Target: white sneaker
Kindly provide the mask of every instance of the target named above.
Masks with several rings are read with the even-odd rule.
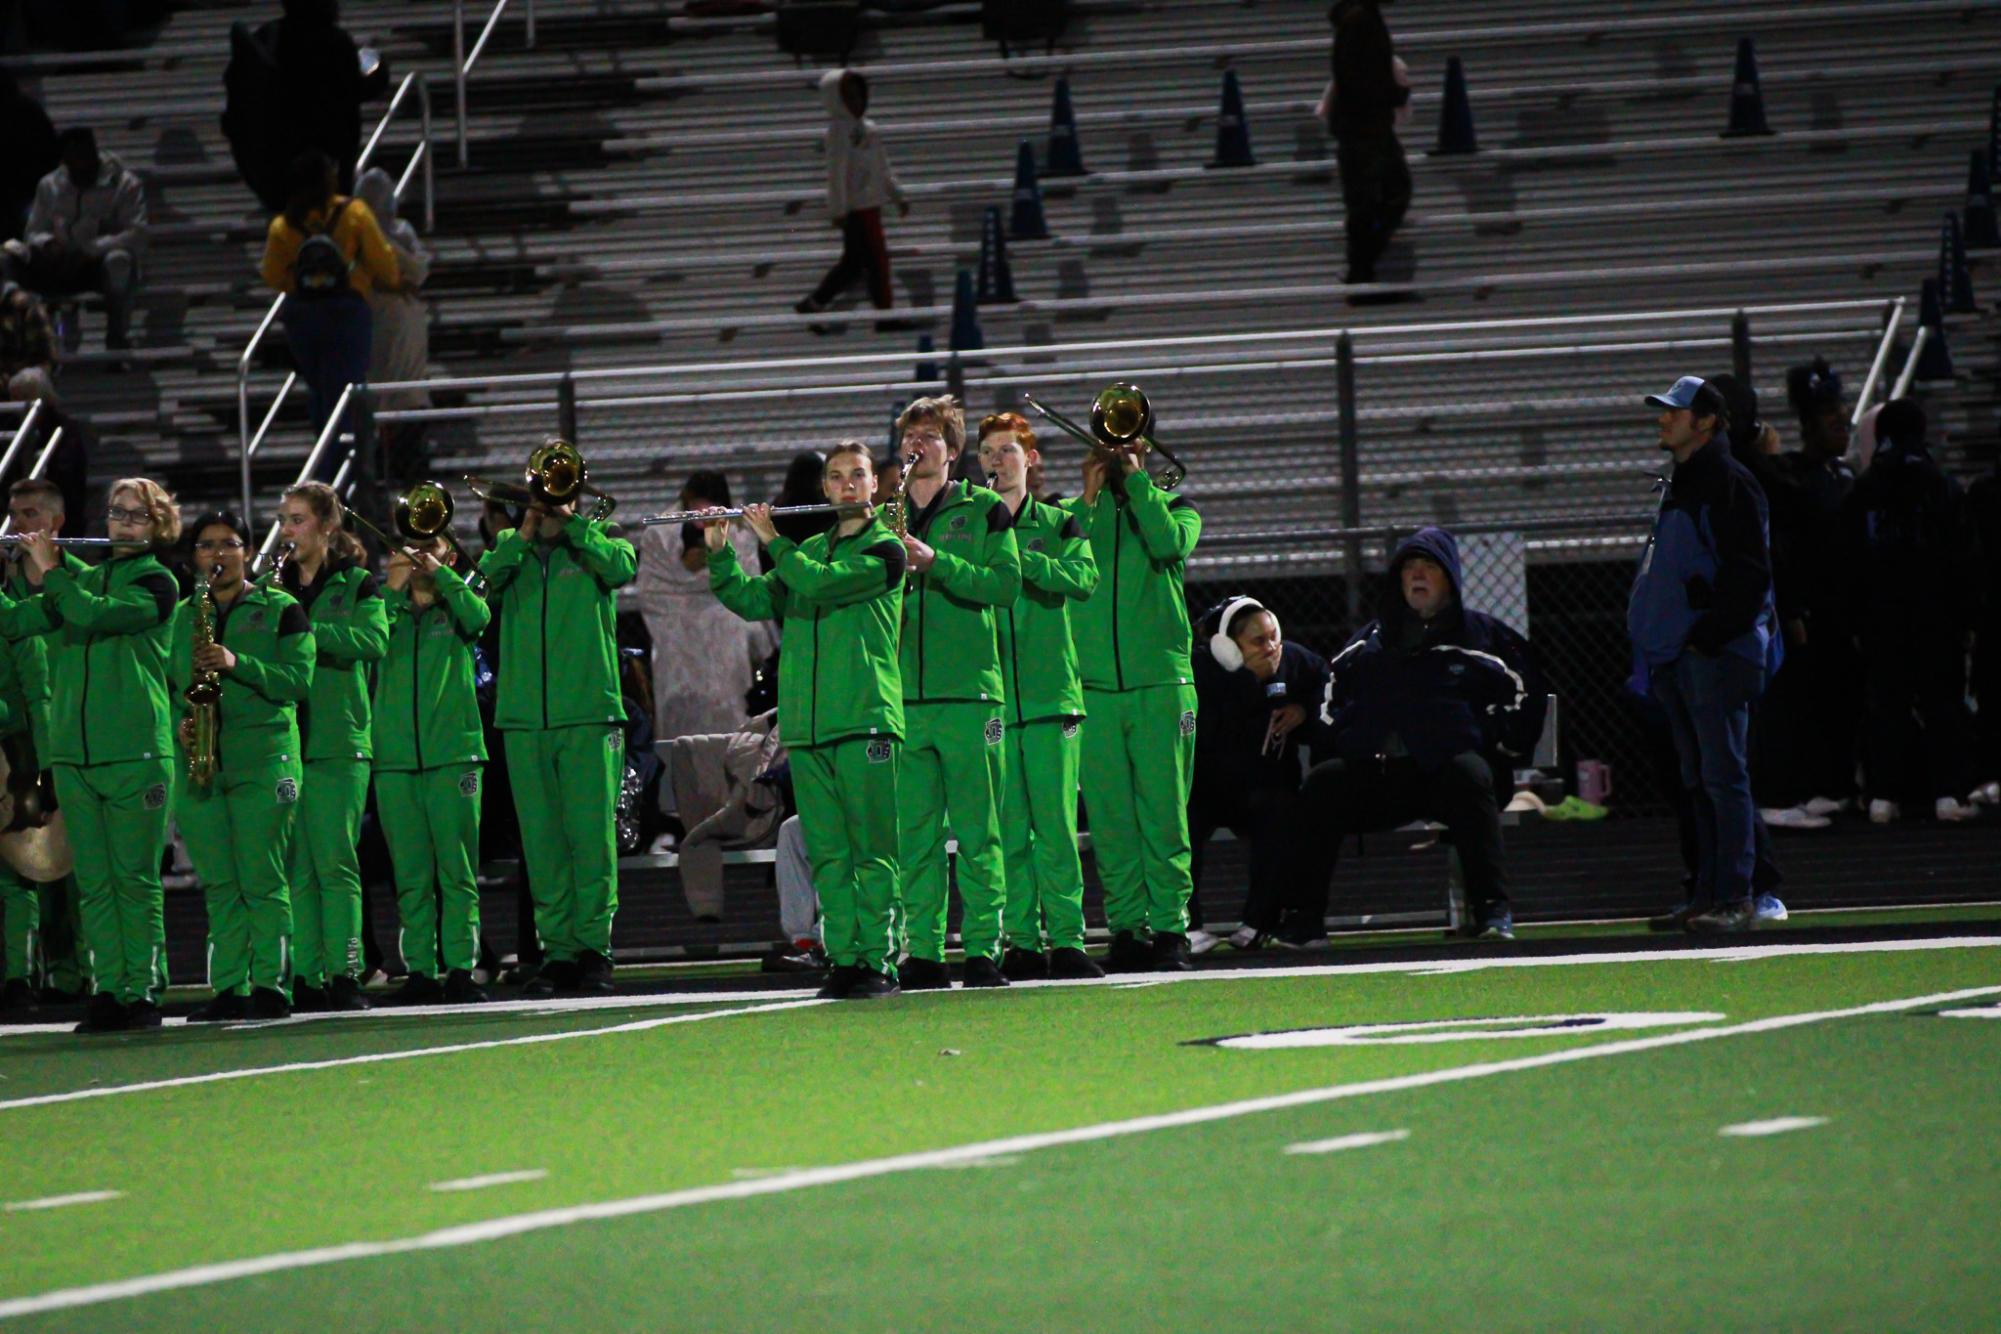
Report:
[[[1851,808],[1852,802],[1848,800],[1838,800],[1822,796],[1815,796],[1802,803],[1800,809],[1813,816],[1828,817],[1847,811]]]
[[[1831,821],[1827,817],[1811,814],[1801,807],[1779,809],[1769,808],[1760,810],[1760,815],[1768,827],[1801,830],[1813,830],[1829,828]]]
[[[663,832],[657,836],[649,848],[649,855],[658,856],[675,851],[677,844],[676,836],[671,832]]]
[[[1976,788],[1970,795],[1969,800],[1970,804],[1979,805],[2001,806],[2001,780],[1994,780]]]
[[[1757,893],[1754,899],[1754,917],[1758,923],[1781,922],[1788,920],[1789,915],[1787,907],[1779,897],[1768,892]]]
[[[1935,815],[1939,822],[1962,822],[1976,819],[1980,813],[1977,807],[1960,803],[1957,799],[1949,796],[1938,798],[1935,804]]]
[[[1189,950],[1192,955],[1201,955],[1211,951],[1221,943],[1223,938],[1204,930],[1196,929],[1189,932],[1187,936]]]
[[[1253,927],[1242,926],[1228,938],[1228,942],[1234,949],[1242,951],[1256,950],[1262,947],[1266,939],[1266,934]]]
[[[1868,815],[1871,824],[1887,825],[1901,818],[1901,812],[1897,803],[1883,799],[1874,799],[1869,802]]]

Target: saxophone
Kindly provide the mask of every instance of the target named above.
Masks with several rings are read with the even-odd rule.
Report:
[[[184,697],[191,706],[191,739],[188,762],[188,780],[193,787],[206,791],[217,772],[217,746],[219,730],[220,673],[196,670]],[[191,648],[195,652],[215,642],[217,607],[211,588],[211,572],[198,569],[195,578],[194,601],[195,616]]]
[[[888,510],[888,523],[895,535],[900,539],[907,535],[909,515],[908,491],[912,470],[922,451],[912,450],[904,460],[895,496],[884,508]]]

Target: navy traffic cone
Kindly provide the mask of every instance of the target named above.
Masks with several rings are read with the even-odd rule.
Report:
[[[989,206],[984,213],[977,285],[977,300],[979,304],[1011,304],[1018,300],[1014,288],[998,206]]]
[[[1963,237],[1967,247],[1984,249],[2001,247],[2001,229],[1997,229],[1997,221],[1992,192],[1991,177],[1986,152],[1976,150],[1971,153],[1966,202],[1963,211]]]
[[[1922,285],[1920,325],[1928,334],[1919,358],[1914,377],[1922,382],[1952,379],[1954,369],[1947,345],[1942,313],[1938,279],[1926,278]]]
[[[1433,152],[1437,155],[1472,154],[1478,151],[1477,141],[1467,84],[1460,57],[1453,56],[1448,59],[1437,146]]]
[[[1255,163],[1239,81],[1234,71],[1225,71],[1218,120],[1216,155],[1208,166],[1215,168],[1251,167]]]
[[[1722,137],[1769,135],[1773,133],[1767,122],[1752,37],[1743,37],[1738,46],[1732,85],[1729,125]]]
[[[1032,240],[1049,239],[1049,233],[1036,172],[1033,147],[1029,140],[1023,139],[1019,144],[1009,234],[1016,240]]]
[[[1990,125],[1987,146],[1988,169],[1991,178],[2001,179],[2001,83],[1997,83],[1993,93],[1990,108]]]
[[[1960,221],[1955,215],[1948,213],[1944,217],[1941,235],[1938,282],[1945,313],[1968,314],[1977,312],[1968,269]]]
[[[920,334],[917,340],[916,348],[919,358],[914,367],[912,379],[919,382],[936,381],[939,377],[938,366],[934,358],[935,350],[935,343],[932,335]],[[894,452],[894,440],[891,451]]]
[[[953,352],[975,351],[985,347],[977,316],[977,304],[974,278],[970,271],[962,269],[957,271],[949,345]]]
[[[1087,175],[1082,159],[1077,126],[1067,76],[1059,76],[1055,85],[1050,129],[1045,160],[1045,174],[1054,178]]]

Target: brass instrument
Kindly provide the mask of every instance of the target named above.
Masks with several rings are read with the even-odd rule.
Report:
[[[889,511],[886,521],[897,537],[901,539],[907,536],[909,519],[908,490],[914,465],[922,452],[914,449],[904,459],[895,496],[887,507]]]
[[[279,584],[286,566],[296,552],[296,543],[286,542],[277,551],[271,565],[257,578],[256,583],[262,586],[275,586]]]
[[[1168,466],[1150,477],[1163,491],[1176,489],[1188,474],[1185,466],[1171,451],[1152,438],[1153,414],[1145,394],[1138,387],[1126,382],[1116,382],[1100,392],[1093,404],[1089,432],[1064,415],[1044,405],[1031,394],[1024,393],[1023,402],[1064,431],[1103,455],[1117,454],[1135,446],[1159,454]]]
[[[188,779],[192,786],[206,791],[217,773],[219,728],[220,672],[197,670],[184,695],[191,707],[191,739],[188,762]],[[211,570],[197,570],[194,589],[195,609],[192,651],[214,644],[218,612],[211,586],[212,578],[222,570],[219,564]]]
[[[470,475],[463,480],[480,500],[510,505],[557,506],[574,503],[589,495],[595,502],[585,516],[590,523],[607,519],[616,507],[616,498],[590,485],[588,463],[573,444],[556,437],[531,453],[521,483],[497,482]]]

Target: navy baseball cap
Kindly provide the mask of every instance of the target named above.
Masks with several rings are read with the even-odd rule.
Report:
[[[1664,394],[1650,395],[1644,400],[1647,404],[1672,409],[1687,409],[1692,407],[1698,393],[1706,383],[1702,376],[1683,376]]]

